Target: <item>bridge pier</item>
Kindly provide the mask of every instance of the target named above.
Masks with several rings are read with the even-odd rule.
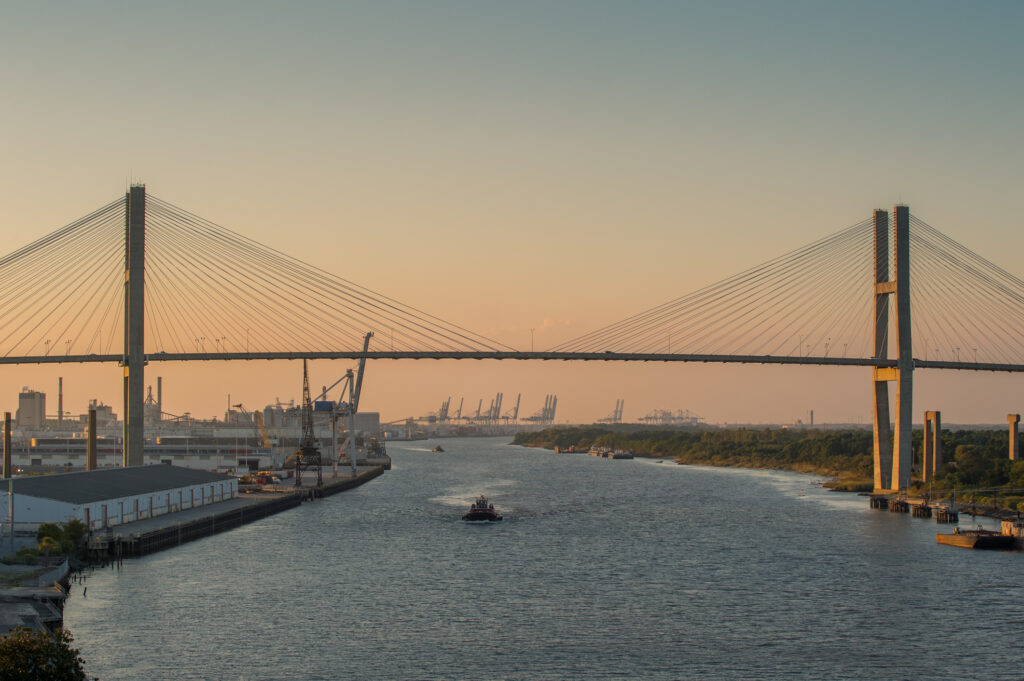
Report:
[[[126,233],[125,248],[126,254],[124,303],[125,307],[124,328],[125,333],[123,365],[124,377],[124,411],[122,449],[122,466],[142,465],[144,461],[144,327],[145,233],[145,185],[132,185],[126,197]]]
[[[891,290],[889,267],[888,214],[885,210],[874,210],[875,281],[875,304],[874,357],[881,359],[888,359],[888,297]],[[875,368],[873,372],[874,402],[873,425],[873,467],[875,491],[885,491],[890,489],[892,465],[892,437],[890,425],[889,391],[887,382],[890,378],[887,370]]]
[[[876,368],[873,372],[874,397],[874,486],[876,491],[896,491],[908,488],[911,483],[912,449],[913,356],[911,334],[909,244],[909,207],[898,205],[894,208],[894,221],[895,261],[893,270],[894,278],[889,281],[888,242],[888,214],[881,210],[874,211],[875,279],[875,355],[879,360],[888,358],[888,295],[895,294],[895,303],[897,366],[893,368]],[[888,385],[889,381],[896,382],[896,403],[895,430],[890,436]]]
[[[941,412],[935,411],[925,411],[924,416],[924,425],[922,455],[922,464],[923,482],[930,482],[943,465],[941,442]]]

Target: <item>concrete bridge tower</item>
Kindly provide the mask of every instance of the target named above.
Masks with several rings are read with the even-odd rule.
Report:
[[[889,266],[888,213],[879,209],[874,212],[875,276],[874,292],[875,296],[875,357],[882,360],[888,358],[889,296],[895,295],[895,307],[897,367],[875,368],[873,372],[874,400],[874,487],[876,491],[896,491],[910,487],[912,458],[911,437],[912,430],[913,358],[911,334],[909,244],[909,206],[898,205],[894,209],[895,264],[891,281]],[[896,383],[896,399],[895,432],[890,431],[889,393],[888,386],[889,381]]]
[[[124,378],[124,405],[122,451],[122,466],[142,465],[144,460],[144,334],[145,226],[146,198],[144,185],[132,185],[126,197],[126,218],[124,303],[125,307],[124,328],[125,334],[123,364]]]

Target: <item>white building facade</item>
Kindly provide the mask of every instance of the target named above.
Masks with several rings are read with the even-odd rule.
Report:
[[[20,528],[45,522],[62,523],[75,518],[86,524],[91,531],[100,531],[104,528],[228,500],[238,495],[238,479],[224,475],[166,465],[152,465],[18,478],[14,480],[14,524]],[[5,510],[9,508],[7,487],[0,488],[0,502]]]

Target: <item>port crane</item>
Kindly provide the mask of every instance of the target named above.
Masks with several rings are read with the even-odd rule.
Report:
[[[251,412],[245,409],[242,403],[232,405],[232,407],[237,409],[250,420],[254,428],[255,435],[260,442],[262,447],[270,449],[272,444],[265,425],[262,413],[258,411]]]
[[[598,423],[618,424],[622,422],[622,418],[624,403],[624,399],[617,399],[615,408],[611,416],[599,419],[598,418]]]
[[[295,487],[302,487],[302,470],[311,468],[315,469],[317,478],[317,486],[321,487],[323,483],[322,474],[322,465],[319,447],[314,435],[313,420],[313,410],[308,377],[308,360],[303,359],[303,401],[302,424],[302,436],[299,446],[294,455],[295,463]]]
[[[515,406],[508,412],[502,416],[507,426],[510,420],[513,424],[517,423],[519,410],[521,399],[521,393],[518,393],[516,399]]]
[[[363,350],[364,355],[360,360],[356,374],[350,369],[330,386],[324,388],[314,401],[318,404],[327,397],[329,392],[340,384],[345,383],[342,387],[343,396],[347,387],[348,397],[347,403],[340,398],[337,402],[330,402],[331,422],[333,471],[337,471],[338,454],[337,439],[337,419],[339,415],[348,417],[348,456],[353,476],[356,474],[355,430],[354,417],[358,410],[362,384],[365,371],[365,354],[368,350],[369,343],[374,333],[368,332],[364,338]]]
[[[524,417],[524,421],[535,422],[545,424],[549,424],[554,422],[556,408],[557,406],[557,395],[550,394],[545,397],[545,401],[543,409],[529,417]]]

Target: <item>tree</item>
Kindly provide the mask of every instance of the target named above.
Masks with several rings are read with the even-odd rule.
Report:
[[[64,538],[69,539],[77,546],[82,542],[88,532],[88,528],[83,522],[77,519],[72,519],[64,523],[63,530]]]
[[[46,537],[50,537],[59,542],[63,536],[63,532],[60,526],[54,523],[44,522],[37,529],[37,541],[40,542]]]
[[[21,627],[12,630],[0,640],[0,681],[87,681],[79,651],[71,646],[73,639],[68,631],[59,628],[54,634]]]
[[[43,554],[45,556],[49,557],[52,552],[59,549],[59,543],[53,538],[45,535],[39,543],[39,549]]]

